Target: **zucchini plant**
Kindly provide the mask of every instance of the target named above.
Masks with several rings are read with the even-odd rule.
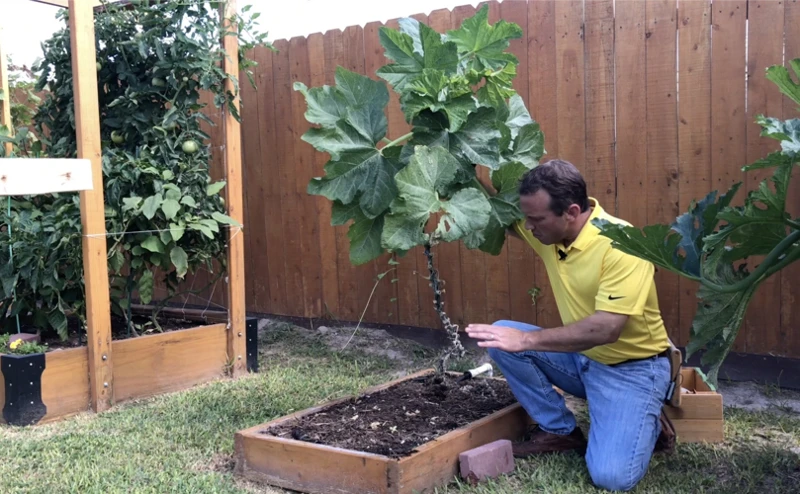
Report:
[[[377,70],[379,81],[337,66],[334,85],[310,88],[298,81],[293,87],[304,95],[307,106],[305,117],[313,125],[301,138],[331,159],[324,166],[324,176],[312,178],[307,188],[308,194],[324,196],[332,202],[332,226],[349,224],[350,262],[359,266],[387,252],[402,257],[410,250],[422,245],[427,258],[435,309],[454,344],[440,356],[437,371],[443,372],[450,356],[464,353],[458,339],[458,329],[444,312],[441,286],[433,262],[432,247],[439,243],[462,241],[467,247],[496,255],[502,250],[506,228],[521,217],[517,184],[525,171],[536,166],[544,152],[543,133],[512,86],[519,60],[507,50],[510,40],[523,36],[520,26],[504,21],[489,24],[486,4],[472,17],[464,20],[460,28],[441,33],[412,18],[399,20],[399,29],[380,28],[379,39],[390,62]],[[390,139],[387,135],[386,106],[390,99],[386,82],[397,93],[410,133]],[[494,191],[489,194],[477,177],[477,166],[488,168]]]
[[[732,206],[732,200],[742,184],[738,182],[720,196],[716,190],[692,204],[687,211],[670,224],[655,224],[639,228],[614,224],[599,220],[594,221],[603,234],[610,238],[615,248],[649,261],[662,268],[699,283],[697,312],[692,323],[686,358],[704,348],[701,364],[710,366],[708,377],[716,385],[720,366],[730,351],[739,331],[751,299],[761,283],[800,258],[800,218],[792,218],[786,206],[794,168],[800,161],[800,118],[782,120],[760,114],[755,121],[762,127],[761,135],[779,141],[781,149],[743,168],[744,172],[772,168],[772,176],[760,182],[758,187],[746,194],[742,206]],[[785,66],[771,66],[766,71],[766,76],[785,95],[800,106],[800,87]],[[793,59],[789,65],[800,79],[800,59]],[[765,256],[752,271],[746,264],[756,256]]]

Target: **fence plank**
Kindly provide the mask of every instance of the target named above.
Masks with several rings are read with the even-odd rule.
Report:
[[[585,32],[586,94],[585,98],[586,154],[584,169],[589,193],[599,201],[600,205],[612,214],[616,214],[616,179],[614,141],[615,137],[614,72],[614,0],[598,0],[585,3]]]
[[[679,155],[679,209],[681,213],[686,212],[693,201],[702,199],[711,189],[711,107],[710,103],[711,47],[711,5],[709,1],[679,2],[679,114],[679,133],[678,137]],[[679,283],[680,295],[680,326],[673,330],[675,344],[684,346],[688,343],[690,328],[696,309],[696,295],[698,284],[681,276]]]
[[[648,223],[671,223],[678,214],[678,174],[676,100],[676,0],[648,0],[646,4],[647,27],[646,44],[647,99],[646,145],[648,150],[647,199]],[[676,275],[660,270],[656,273],[659,295],[659,303],[663,318],[671,337],[675,337],[679,323],[679,281]]]
[[[646,204],[647,188],[647,147],[642,145],[644,134],[643,124],[646,118],[647,110],[645,36],[646,26],[645,3],[626,1],[616,3],[615,55],[616,67],[616,101],[617,123],[616,166],[618,184],[617,191],[617,214],[623,219],[640,228],[647,224],[647,209],[641,205]]]
[[[528,74],[529,94],[528,107],[533,118],[539,123],[544,134],[544,144],[546,152],[543,161],[560,157],[558,111],[560,103],[558,99],[557,58],[556,41],[562,34],[556,27],[556,2],[553,0],[529,2],[528,28],[529,34],[532,38],[528,44]],[[531,299],[531,303],[535,302],[536,324],[543,327],[561,326],[561,320],[543,262],[529,247],[525,246],[528,256],[534,258],[534,282],[529,288],[539,290],[538,296]]]
[[[394,256],[399,265],[393,266],[397,269],[392,274],[392,281],[396,285],[397,299],[393,305],[394,311],[397,315],[397,320],[400,325],[419,326],[419,290],[417,278],[417,271],[418,249],[414,249],[403,256]],[[394,90],[390,90],[390,100],[387,111],[388,125],[388,139],[393,140],[407,134],[411,127],[406,121],[399,102],[399,96]],[[398,19],[393,19],[386,22],[387,27],[395,30],[399,28]],[[411,16],[422,22],[427,22],[427,16],[417,15]],[[424,270],[424,265],[419,266]]]
[[[369,263],[355,267],[348,260],[346,265],[350,272],[351,285],[352,289],[346,292],[340,291],[340,310],[344,318],[350,320],[358,320],[365,308],[374,283],[375,263]],[[357,73],[364,74],[365,70],[364,41],[364,32],[362,26],[350,26],[344,30],[342,35],[343,49],[343,67]],[[339,265],[340,273],[344,266]],[[349,239],[346,243],[349,250]],[[339,244],[340,250],[343,245]]]
[[[301,237],[305,226],[301,221],[303,207],[295,188],[295,151],[301,143],[292,131],[292,83],[291,79],[290,42],[280,39],[273,44],[278,51],[273,57],[274,91],[275,106],[277,177],[280,181],[281,204],[283,208],[282,227],[283,245],[285,252],[286,292],[291,312],[296,315],[304,315],[306,311],[303,278]]]
[[[782,278],[781,297],[781,326],[776,348],[769,350],[783,355],[800,357],[800,285],[797,281],[800,277],[800,262],[795,262],[781,273]],[[800,5],[799,0],[785,0],[785,66],[791,60],[800,58]],[[796,185],[790,189],[787,201],[787,210],[793,218],[798,218],[800,214],[800,189]],[[799,105],[787,97],[783,98],[783,118],[800,118],[800,112]],[[794,179],[798,181],[796,169]]]
[[[747,106],[747,162],[751,163],[781,148],[775,139],[760,136],[762,128],[754,122],[759,114],[781,117],[783,110],[782,96],[775,84],[765,79],[765,70],[769,65],[782,64],[784,9],[782,2],[750,0],[748,9],[749,23]],[[744,331],[746,352],[762,353],[775,346],[780,325],[781,273],[777,273],[761,283],[754,295],[746,315]],[[760,181],[771,176],[774,169],[747,172],[745,183],[748,191],[758,188]],[[751,271],[763,258],[748,258],[748,265]]]
[[[508,244],[504,243],[503,248],[497,256],[477,251],[483,259],[486,267],[486,283],[485,287],[486,299],[486,321],[490,323],[502,319],[508,319],[510,315],[510,289]],[[496,0],[492,0],[489,4],[488,20],[490,24],[495,24],[501,18],[501,4]],[[482,173],[486,180],[485,183],[491,183],[488,169]]]
[[[273,63],[273,53],[264,47],[256,49],[256,60],[258,64],[255,78],[258,88],[259,139],[262,153],[262,184],[245,183],[247,197],[253,193],[264,194],[264,206],[267,211],[257,213],[256,218],[249,217],[251,224],[257,223],[265,228],[266,250],[261,255],[266,256],[269,276],[265,281],[268,283],[269,305],[263,308],[265,313],[289,314],[286,292],[285,257],[283,226],[283,210],[281,201],[279,165],[276,154],[277,147],[276,132]]]
[[[531,248],[517,239],[507,236],[506,240],[508,255],[509,295],[509,315],[511,319],[535,325],[536,319],[535,307],[528,292],[535,284],[535,254]],[[510,41],[509,51],[518,58],[517,76],[514,82],[514,88],[526,103],[526,107],[531,111],[529,90],[528,51],[528,40],[532,38],[531,26],[528,21],[528,2],[524,0],[506,0],[500,4],[501,16],[504,20],[519,25],[523,31],[522,38]],[[537,114],[532,113],[532,118],[538,122]]]
[[[244,217],[249,220],[243,227],[247,233],[245,254],[247,266],[253,267],[245,278],[246,288],[246,306],[263,312],[269,301],[269,274],[268,257],[266,253],[266,230],[263,224],[255,219],[264,217],[265,205],[265,182],[262,172],[262,158],[266,153],[262,152],[260,138],[260,124],[257,89],[250,83],[244,71],[240,71],[239,76],[241,91],[242,148],[242,170],[244,187],[253,182],[258,194],[244,194]],[[255,60],[257,48],[247,54],[248,58]],[[249,219],[254,219],[251,225]],[[254,80],[256,76],[253,70]]]
[[[330,224],[332,203],[326,198],[322,196],[311,195],[304,192],[313,205],[313,215],[308,220],[316,222],[319,254],[319,269],[321,288],[321,296],[318,317],[329,318],[328,305],[331,300],[335,300],[337,307],[339,295],[338,286],[337,253],[335,232]],[[310,75],[309,74],[310,87],[319,87],[326,83],[326,65],[324,38],[321,33],[314,33],[308,37],[308,47]],[[314,150],[309,174],[305,177],[309,180],[313,177],[322,176],[324,166],[330,158],[328,154]]]
[[[304,116],[307,106],[305,99],[301,93],[292,89],[291,94],[292,115],[291,126],[291,138],[294,145],[294,189],[298,203],[297,234],[299,238],[304,299],[304,316],[309,317],[317,317],[321,316],[322,282],[322,269],[320,252],[318,214],[316,207],[317,199],[307,193],[307,185],[317,172],[314,168],[316,150],[309,144],[302,141],[302,136],[311,126]],[[298,81],[310,86],[311,71],[310,60],[312,56],[309,52],[308,39],[304,37],[295,37],[290,40],[289,56],[290,62],[291,85]]]
[[[392,300],[396,298],[396,284],[391,283],[394,266],[389,265],[390,255],[386,254],[371,262],[373,282],[377,285],[370,284],[362,288],[362,292],[367,289],[367,293],[362,296],[364,304],[369,298],[374,285],[375,291],[365,316],[365,320],[372,322],[396,322],[397,317]],[[384,56],[384,49],[380,42],[379,33],[379,28],[383,26],[380,22],[371,22],[364,27],[364,49],[365,59],[364,66],[365,74],[373,79],[385,84],[389,92],[393,91],[391,86],[377,76],[376,71],[385,64],[392,63]]]
[[[746,164],[746,141],[745,86],[742,82],[745,72],[745,48],[747,5],[747,0],[725,2],[714,2],[713,7],[712,63],[711,72],[711,106],[712,120],[711,143],[712,152],[711,181],[712,187],[720,193],[724,193],[734,184],[745,180],[740,168]],[[744,350],[744,337],[736,340],[734,351]],[[734,204],[741,204],[744,194],[741,190],[734,200]],[[697,300],[691,306],[696,312]]]
[[[487,302],[486,298],[487,288],[487,261],[486,254],[477,249],[467,249],[461,241],[459,243],[462,278],[462,299],[464,318],[464,324],[493,322],[488,320]],[[455,29],[459,28],[465,20],[475,15],[477,9],[471,5],[457,6],[452,13],[452,22]],[[488,171],[479,163],[475,170],[485,183],[488,179]]]

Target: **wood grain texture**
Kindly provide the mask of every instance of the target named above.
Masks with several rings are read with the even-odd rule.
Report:
[[[464,314],[464,307],[462,303],[464,289],[472,289],[462,285],[468,283],[469,277],[462,277],[461,264],[461,248],[457,243],[449,242],[437,245],[433,249],[434,265],[438,272],[440,280],[444,282],[444,309],[451,321],[462,329],[465,325]],[[445,9],[440,9],[430,13],[427,20],[430,26],[441,33],[456,27],[453,22],[452,11]],[[431,288],[425,283],[424,290],[419,292],[428,295],[421,298],[420,306],[423,312],[433,313],[435,317],[429,324],[433,328],[443,328],[433,307]]]
[[[761,126],[756,123],[756,116],[761,115],[781,117],[783,113],[783,98],[776,85],[764,77],[767,66],[783,64],[783,42],[784,6],[782,1],[751,1],[748,6],[747,107],[747,153],[747,164],[765,157],[770,153],[781,148],[777,140],[761,136]],[[781,272],[768,278],[760,284],[751,300],[739,338],[743,337],[747,353],[764,353],[770,348],[776,348],[778,331],[780,327]],[[761,181],[772,176],[774,169],[747,171],[742,193],[757,189]],[[761,255],[747,259],[748,268],[751,272],[763,259]]]
[[[321,304],[319,317],[324,318],[328,317],[332,306],[334,313],[338,308],[339,289],[338,284],[336,233],[330,223],[332,203],[327,198],[320,196],[309,196],[308,200],[312,201],[314,208],[314,214],[317,219],[317,234],[319,241],[319,256],[321,283]],[[318,87],[326,84],[326,64],[325,37],[320,33],[314,33],[308,37],[308,47],[310,70],[310,87]],[[328,154],[314,150],[310,174],[307,178],[322,176],[324,166],[330,158]]]
[[[558,95],[559,81],[556,76],[560,58],[557,41],[561,35],[557,29],[556,14],[556,1],[538,1],[528,3],[528,95],[527,106],[533,119],[539,123],[544,135],[545,154],[542,161],[561,157],[559,145],[559,104]],[[544,263],[527,244],[517,239],[512,239],[511,242],[520,243],[527,259],[533,259],[534,279],[523,289],[539,289],[538,297],[528,299],[535,309],[535,320],[523,320],[544,327],[561,326],[561,319],[553,295]]]
[[[800,285],[800,262],[796,262],[784,269],[781,275],[781,325],[776,344],[776,349],[772,351],[780,355],[791,356],[800,356]],[[789,66],[789,61],[800,57],[800,0],[784,0],[785,6],[785,65]],[[790,188],[787,200],[787,210],[793,219],[800,218],[800,188],[796,185]],[[783,101],[783,119],[800,118],[800,106],[789,98],[784,96]],[[797,175],[797,169],[792,177],[796,184],[799,179]]]
[[[230,371],[232,377],[238,377],[246,373],[246,330],[245,325],[246,309],[245,278],[245,220],[243,198],[241,137],[241,125],[228,108],[223,108],[224,138],[224,155],[226,186],[226,199],[227,215],[243,227],[227,227],[227,295],[229,318],[229,326],[227,330],[226,351],[233,364]],[[234,78],[239,73],[238,38],[234,34],[223,37],[222,43],[226,56],[223,61],[223,71]],[[236,16],[236,0],[228,0],[221,8],[225,30],[236,33],[236,26],[230,22]],[[225,90],[232,94],[236,94],[234,83],[229,77],[225,82]],[[232,105],[238,112],[240,104],[238,95],[233,101]]]
[[[421,257],[419,249],[414,249],[403,256],[395,255],[395,259],[398,263],[390,281],[395,280],[397,294],[395,303],[391,306],[397,314],[397,320],[400,325],[419,326],[420,322],[420,293],[418,277],[423,273],[427,272],[426,264],[418,262]],[[398,94],[390,88],[390,100],[387,108],[388,130],[388,139],[394,140],[408,133],[411,128],[406,120],[401,108]],[[399,19],[393,19],[386,22],[386,27],[395,30],[399,28]],[[429,16],[419,14],[410,16],[421,22],[427,22]],[[461,304],[460,300],[454,302],[452,297],[447,297],[451,304]]]
[[[711,75],[711,178],[712,190],[718,190],[720,194],[727,192],[734,184],[743,182],[745,177],[741,169],[747,162],[747,143],[746,136],[747,116],[745,112],[746,87],[744,81],[745,74],[747,5],[746,0],[713,3],[712,15],[713,31]],[[742,205],[745,193],[743,186],[734,198],[733,205]],[[733,347],[734,351],[744,351],[744,337],[740,334]],[[696,310],[697,302],[692,305]]]
[[[290,40],[289,54],[290,79],[292,84],[291,97],[292,116],[291,123],[291,142],[294,146],[294,159],[291,165],[292,170],[291,175],[294,182],[292,186],[298,206],[297,212],[299,216],[293,219],[303,227],[297,230],[300,249],[298,262],[301,270],[304,299],[304,317],[320,317],[322,310],[322,271],[319,232],[318,214],[316,206],[317,198],[307,193],[307,185],[316,173],[314,165],[316,150],[309,144],[302,141],[302,137],[311,126],[304,116],[308,106],[302,93],[293,89],[294,82],[301,82],[307,86],[311,85],[311,75],[310,58],[318,56],[309,52],[308,41],[305,37],[295,37]]]
[[[90,411],[90,382],[88,352],[86,348],[77,348],[65,350],[51,351],[45,354],[46,363],[44,372],[42,374],[42,401],[47,407],[47,413],[42,419],[40,423],[45,423],[60,419],[81,412]]]
[[[463,242],[459,242],[461,270],[465,286],[462,287],[462,303],[465,325],[472,323],[491,323],[488,313],[487,290],[489,277],[496,274],[488,272],[486,254],[477,249],[468,249]],[[471,5],[462,5],[453,9],[451,18],[454,28],[460,27],[464,20],[475,15],[477,9]],[[488,182],[488,171],[485,166],[477,163],[476,171],[484,182]]]
[[[77,143],[77,158],[91,160],[93,189],[80,192],[81,223],[83,232],[82,251],[86,298],[87,335],[88,343],[88,364],[90,380],[90,394],[93,411],[100,412],[110,408],[114,402],[114,390],[111,347],[111,334],[108,273],[100,131],[93,12],[89,3],[69,0],[69,18],[73,81],[74,107]]]
[[[708,194],[712,187],[711,154],[711,1],[679,2],[678,24],[679,42],[679,72],[678,141],[679,163],[679,212],[686,212],[694,201],[699,201]],[[680,297],[679,310],[679,327],[669,329],[675,345],[684,346],[688,343],[691,325],[696,312],[698,283],[681,277],[679,283]]]
[[[647,113],[646,66],[646,2],[623,1],[616,4],[615,46],[617,134],[616,150],[617,196],[617,216],[640,228],[647,224],[647,208],[641,206],[647,202],[647,147],[642,144],[644,135],[643,130]]]
[[[671,223],[678,215],[679,198],[677,104],[677,80],[676,39],[677,19],[676,0],[647,0],[646,5],[647,30],[646,37],[647,109],[645,143],[648,151],[647,162],[647,223]],[[677,275],[657,269],[656,277],[661,313],[671,338],[675,338],[679,322],[679,281]]]
[[[272,177],[277,183],[282,211],[280,238],[284,256],[286,296],[288,312],[293,315],[306,315],[303,274],[302,243],[301,237],[305,235],[305,225],[300,220],[302,216],[302,202],[296,190],[295,149],[306,144],[295,139],[292,129],[293,116],[292,111],[292,88],[290,58],[290,42],[283,40],[272,43],[278,51],[273,56],[274,91],[276,142],[275,153],[276,167]]]
[[[589,192],[609,213],[616,214],[616,196],[615,123],[614,72],[615,68],[614,49],[614,0],[599,0],[585,3],[585,59],[586,71],[585,122],[586,128],[585,133],[586,159],[583,169]]]
[[[608,15],[608,1],[507,0],[489,4],[491,21],[502,19],[523,26],[525,38],[511,41],[511,50],[520,60],[515,86],[545,134],[545,159],[564,158],[580,166],[596,195],[614,198],[603,206],[636,226],[673,221],[695,199],[712,190],[726,191],[731,184],[745,179],[751,189],[757,182],[740,168],[765,150],[752,147],[773,141],[747,132],[765,90],[770,93],[770,112],[790,117],[797,108],[773,94],[774,85],[763,78],[767,52],[774,53],[784,37],[786,54],[779,62],[798,56],[797,0],[783,1],[780,19],[776,2],[750,2],[752,28],[749,80],[745,81],[747,0],[713,2],[710,23],[694,23],[695,13],[708,16],[707,1],[648,0],[615,2],[613,20]],[[380,262],[361,271],[350,266],[347,227],[330,227],[330,201],[316,197],[313,219],[297,220],[301,196],[283,192],[297,185],[294,151],[304,145],[285,125],[297,117],[287,100],[291,76],[272,80],[290,68],[288,52],[294,49],[288,41],[277,41],[281,54],[263,52],[264,64],[257,67],[259,119],[264,184],[245,183],[247,198],[265,192],[266,218],[252,218],[258,207],[248,210],[246,219],[251,228],[265,228],[269,291],[260,292],[254,279],[247,292],[257,311],[298,316],[316,312],[306,307],[304,288],[308,283],[296,254],[307,220],[317,222],[321,269],[322,316],[357,322],[378,274],[390,268]],[[527,246],[508,241],[505,266],[479,252],[468,252],[458,243],[435,248],[437,270],[445,283],[445,310],[459,327],[472,320],[492,320],[507,312],[510,318],[552,327],[561,323],[543,264]],[[370,322],[441,327],[431,308],[423,249],[413,249],[378,286],[364,319]],[[363,28],[350,28],[347,40],[340,30],[310,36],[305,46],[312,85],[332,84],[336,65],[351,67],[375,77],[371,70],[379,65],[384,52],[375,40],[382,23],[371,23]],[[764,318],[757,298],[748,316],[750,326],[759,325],[748,351],[800,356],[800,337],[792,329],[800,319],[794,273],[800,272],[800,265],[794,265],[771,286],[773,299]],[[672,338],[685,344],[697,302],[691,284],[660,269],[656,276],[661,308]],[[472,6],[411,16],[442,30],[456,26],[476,11]],[[394,139],[409,132],[394,91],[390,91],[388,138]],[[327,156],[314,151],[312,168],[319,177]],[[616,114],[615,141],[610,142],[611,131],[604,114]],[[799,192],[789,197],[789,209],[800,215]],[[542,290],[534,306],[527,291],[534,286]],[[744,351],[747,334],[737,339],[734,351]],[[612,184],[612,157],[614,181],[613,194],[599,184]],[[733,204],[740,204],[747,190],[741,190]],[[745,114],[745,96],[754,103]],[[496,279],[489,274],[501,271],[507,274]],[[384,24],[397,29],[397,19]],[[322,63],[314,60],[321,49]],[[714,43],[703,44],[710,34]],[[771,14],[758,10],[763,4]],[[268,292],[269,303],[260,302]],[[606,29],[613,22],[613,35]]]
[[[396,284],[391,282],[394,277],[394,267],[388,263],[392,257],[390,254],[385,253],[371,262],[371,271],[372,283],[361,287],[361,297],[365,305],[371,299],[364,317],[365,322],[397,321],[396,299],[397,295]],[[380,42],[379,34],[380,28],[384,27],[382,23],[372,22],[364,26],[364,73],[369,77],[385,85],[388,92],[392,92],[391,86],[377,76],[376,71],[386,64],[393,63],[384,56],[384,49]],[[388,119],[387,121],[387,135],[388,133]]]
[[[449,482],[458,471],[458,456],[461,452],[498,439],[516,440],[523,434],[530,421],[520,404],[515,404],[423,444],[411,455],[398,460],[384,456],[271,436],[262,432],[273,426],[319,412],[352,398],[346,397],[303,410],[239,432],[235,435],[235,472],[240,475],[281,487],[315,493],[374,493],[407,494],[426,491]],[[363,391],[360,395],[372,394],[391,387],[401,382],[429,373],[430,368]]]
[[[326,223],[320,225],[321,241],[325,238],[324,254],[328,264],[326,268],[327,277],[322,285],[325,292],[324,315],[336,319],[342,318],[340,299],[342,292],[351,289],[349,262],[349,243],[346,236],[349,225],[335,227],[331,225],[331,214],[332,204],[327,198],[320,196],[317,200],[326,203],[325,209],[321,209],[320,214],[324,213],[326,217],[319,219]],[[324,84],[331,86],[335,84],[335,76],[336,68],[344,63],[343,54],[342,32],[338,30],[333,30],[325,33],[323,37],[324,59]],[[325,160],[318,166],[314,175],[318,177],[323,176],[323,166],[329,160],[329,155],[317,152],[318,159]],[[325,287],[334,276],[331,270],[335,271],[336,291]]]
[[[507,264],[509,288],[508,303],[508,318],[535,325],[536,319],[536,308],[528,291],[536,284],[536,256],[532,249],[524,243],[513,237],[506,235]],[[531,27],[528,22],[529,4],[526,0],[505,0],[500,5],[500,17],[507,22],[517,24],[523,31],[523,37],[510,41],[509,52],[516,56],[519,62],[517,69],[517,76],[514,81],[514,88],[526,104],[533,120],[538,122],[538,116],[532,111],[530,103],[531,99],[529,92],[529,54],[528,41],[531,37]],[[490,314],[490,322],[496,321]]]
[[[485,322],[489,323],[510,317],[510,288],[508,243],[506,241],[498,255],[493,255],[476,250],[475,253],[481,257],[486,267],[486,282],[485,286],[486,308],[486,317]],[[501,4],[495,0],[488,2],[488,23],[495,24],[501,19]],[[485,183],[490,183],[490,174],[487,169],[484,173]]]
[[[207,326],[163,333],[116,341],[112,343],[115,359],[114,374],[116,385],[116,399],[119,401],[150,396],[184,389],[225,375],[229,362],[226,351],[226,324],[220,323]]]

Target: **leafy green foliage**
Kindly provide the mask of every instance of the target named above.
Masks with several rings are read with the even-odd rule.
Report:
[[[669,225],[659,224],[639,228],[595,220],[602,234],[612,239],[613,246],[687,278],[700,282],[697,311],[690,332],[690,341],[687,347],[687,357],[705,348],[701,363],[710,366],[709,379],[716,384],[719,369],[735,340],[753,294],[764,280],[800,258],[800,219],[791,217],[785,208],[793,170],[800,161],[800,119],[784,120],[760,116],[755,120],[762,128],[762,135],[778,140],[782,149],[745,167],[746,171],[773,168],[773,174],[748,193],[742,206],[731,206],[732,199],[742,184],[738,183],[718,198],[714,190]],[[766,75],[785,93],[800,104],[800,86],[791,81],[785,67],[769,67]],[[746,265],[756,256],[765,256],[751,272]],[[800,76],[800,58],[790,64]]]
[[[390,98],[385,84],[338,66],[334,85],[311,88],[296,82],[294,88],[302,93],[307,103],[306,119],[315,126],[303,134],[303,140],[331,156],[322,176],[311,179],[307,192],[333,200],[332,225],[343,225],[349,223],[350,261],[362,265],[387,251],[402,254],[416,246],[463,240],[467,247],[498,255],[503,246],[505,228],[521,216],[515,184],[525,171],[536,166],[544,152],[543,135],[512,86],[518,60],[506,51],[510,40],[523,35],[520,26],[502,21],[490,26],[487,6],[483,7],[458,29],[442,34],[413,19],[401,19],[398,29],[380,28],[379,37],[390,63],[375,71],[398,94],[401,108],[413,132],[390,141],[387,137],[386,106]],[[476,166],[488,167],[497,195],[490,195],[477,178]],[[429,220],[434,214],[440,217],[435,224]]]
[[[223,182],[212,183],[209,171],[212,150],[201,124],[211,123],[201,94],[212,94],[215,107],[227,107],[238,118],[233,102],[240,84],[234,77],[234,94],[224,88],[229,77],[222,68],[224,53],[220,41],[225,34],[218,11],[220,2],[199,0],[152,3],[137,0],[124,7],[112,6],[95,14],[99,104],[101,117],[105,208],[112,309],[131,322],[130,307],[135,293],[144,304],[152,302],[156,273],[162,273],[169,297],[176,295],[179,282],[202,266],[212,271],[217,263],[224,269],[227,228],[240,226],[224,213]],[[54,327],[64,339],[67,314],[83,317],[83,292],[80,213],[77,193],[14,199],[10,221],[20,225],[0,240],[0,266],[16,277],[16,296],[4,287],[2,305],[13,309],[4,316],[19,314],[31,318],[37,327]],[[46,94],[34,117],[36,133],[41,136],[49,157],[76,157],[77,148],[67,12],[63,9],[59,15],[66,25],[43,44],[44,58],[35,68],[39,74],[35,90]],[[266,38],[254,28],[257,15],[245,16],[250,7],[244,7],[236,17],[240,47],[240,69],[250,77],[248,69],[255,63],[243,55]],[[29,131],[23,127],[13,141],[19,145],[21,134]],[[7,241],[13,245],[13,259],[8,254]],[[42,155],[40,147],[28,156]]]

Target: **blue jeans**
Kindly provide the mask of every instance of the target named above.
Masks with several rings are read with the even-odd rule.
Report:
[[[576,426],[575,416],[566,406],[564,398],[552,386],[587,401],[590,423],[586,461],[589,473],[595,485],[605,489],[626,491],[632,489],[646,473],[660,430],[660,415],[669,383],[670,364],[667,358],[652,358],[609,366],[593,360],[579,353],[565,353],[530,351],[511,353],[490,347],[489,354],[501,370],[518,401],[542,430],[559,435],[569,434]],[[493,324],[533,332],[541,328],[519,322],[502,320]]]

